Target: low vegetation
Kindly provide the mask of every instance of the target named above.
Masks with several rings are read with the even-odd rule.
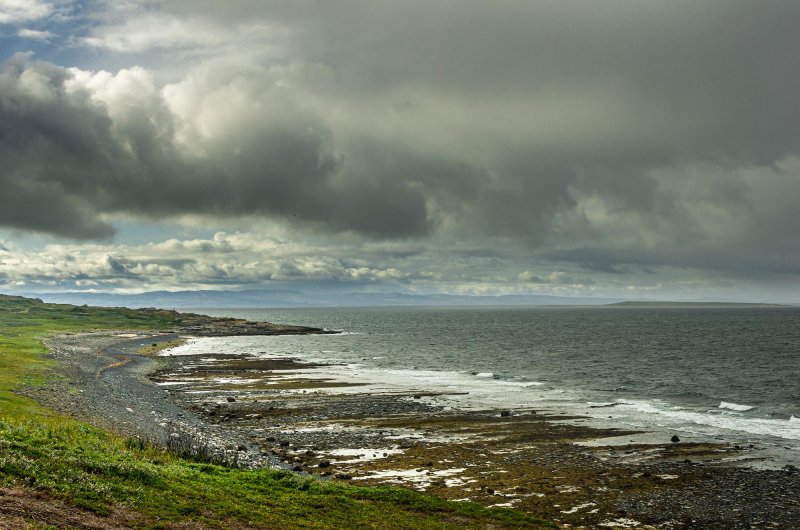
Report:
[[[276,470],[246,470],[187,459],[150,444],[124,438],[56,414],[13,392],[21,385],[40,385],[49,375],[40,338],[48,334],[105,329],[173,329],[182,325],[182,315],[170,311],[80,307],[45,304],[41,301],[0,295],[0,487],[0,500],[4,492],[14,492],[13,498],[28,494],[33,500],[46,496],[75,513],[85,513],[97,529],[97,517],[115,521],[110,527],[157,528],[524,528],[553,527],[512,510],[483,508],[473,503],[456,503],[398,488],[362,488],[332,481],[322,481]],[[34,507],[42,503],[30,502],[25,512],[25,523],[33,528],[81,527],[80,522],[37,517]],[[3,505],[0,501],[0,524],[4,521]]]

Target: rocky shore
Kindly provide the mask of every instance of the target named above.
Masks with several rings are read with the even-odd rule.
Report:
[[[97,333],[54,337],[47,341],[59,375],[47,387],[27,389],[27,393],[50,407],[126,435],[166,444],[179,445],[232,464],[248,467],[280,465],[304,473],[362,484],[399,484],[455,500],[467,499],[490,506],[508,506],[559,522],[566,528],[800,528],[800,473],[792,466],[776,471],[750,469],[736,465],[751,449],[721,444],[674,442],[667,437],[644,445],[633,432],[591,429],[580,424],[580,419],[546,415],[536,410],[454,410],[435,394],[380,393],[326,378],[325,366],[287,358],[256,359],[216,353],[156,358],[136,354],[144,346],[175,339],[176,334]],[[232,325],[200,334],[236,334]],[[614,436],[613,442],[596,442]]]

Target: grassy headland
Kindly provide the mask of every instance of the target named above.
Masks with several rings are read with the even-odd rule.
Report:
[[[362,488],[329,481],[324,482],[282,471],[237,469],[183,459],[161,449],[121,437],[55,413],[13,391],[23,385],[35,385],[56,374],[40,339],[47,335],[108,329],[141,330],[171,330],[220,325],[205,317],[154,309],[96,308],[46,304],[38,300],[0,295],[0,524],[36,528],[344,528],[473,528],[554,527],[517,512],[503,509],[487,509],[471,503],[454,503],[399,488]],[[36,512],[42,498],[47,499],[49,508]],[[11,509],[20,504],[28,506],[24,511]]]

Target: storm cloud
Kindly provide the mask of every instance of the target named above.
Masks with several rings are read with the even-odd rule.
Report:
[[[733,274],[800,275],[800,66],[797,2],[651,2],[611,0],[602,2],[225,2],[180,1],[106,6],[69,39],[71,47],[94,54],[77,66],[55,64],[23,53],[6,61],[0,75],[0,225],[83,240],[112,239],[117,215],[161,220],[187,214],[206,219],[265,218],[311,233],[361,238],[362,243],[412,239],[430,248],[485,249],[516,263],[507,275],[533,283],[560,283],[577,276],[525,268],[526,260],[573,264],[576,269],[617,275],[633,266],[644,272],[656,267],[695,268]]]
[[[139,67],[112,74],[67,69],[17,56],[0,71],[0,159],[4,169],[0,175],[4,191],[0,221],[12,226],[79,238],[101,238],[113,235],[114,229],[100,214],[123,212],[160,216],[193,213],[223,216],[258,214],[301,218],[337,230],[352,230],[383,236],[418,234],[428,230],[424,197],[401,178],[383,179],[354,170],[345,173],[331,143],[332,132],[319,117],[300,108],[294,94],[277,84],[282,78],[263,71],[230,83],[230,76],[240,75],[237,69],[197,73],[204,85],[198,94],[193,77],[159,91],[150,73]],[[187,113],[178,115],[170,103]]]

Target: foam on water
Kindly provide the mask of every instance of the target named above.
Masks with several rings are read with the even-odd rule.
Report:
[[[654,420],[657,425],[671,427],[677,429],[687,429],[691,431],[709,435],[718,433],[720,429],[737,432],[776,437],[788,440],[800,440],[800,423],[784,419],[768,419],[747,417],[735,412],[719,411],[712,409],[704,412],[652,401],[627,401],[619,404],[617,408],[631,411]]]
[[[787,440],[800,440],[800,419],[793,416],[788,419],[772,419],[749,417],[741,413],[753,410],[752,406],[723,401],[714,409],[698,410],[677,406],[658,400],[583,401],[576,392],[539,381],[512,380],[498,379],[494,372],[467,373],[458,371],[379,368],[360,363],[325,366],[325,376],[338,382],[366,385],[333,389],[325,392],[380,392],[409,393],[420,392],[436,394],[435,401],[459,408],[475,409],[488,407],[528,409],[532,408],[583,415],[593,418],[612,419],[614,423],[622,423],[636,428],[659,427],[710,435],[718,433],[720,429],[727,431],[775,437]],[[193,339],[181,346],[165,351],[161,355],[194,355],[212,352],[269,357],[274,355],[264,353],[264,340],[270,337],[213,337]],[[319,378],[319,370],[303,369],[293,372],[293,376]],[[316,362],[324,360],[324,356],[298,352],[298,359]],[[608,418],[609,412],[613,412],[613,418]]]
[[[326,392],[374,392],[422,394],[421,399],[452,408],[528,409],[589,417],[584,424],[677,434],[683,439],[719,439],[727,442],[768,445],[788,449],[797,466],[800,449],[800,404],[797,400],[796,383],[800,374],[795,356],[800,340],[800,310],[794,309],[483,309],[392,309],[241,310],[217,311],[219,315],[346,330],[339,335],[202,338],[164,353],[170,355],[228,354],[289,358],[326,364],[323,377],[368,386],[322,389]],[[302,370],[298,377],[320,378],[320,370]]]
[[[752,410],[754,408],[753,406],[745,405],[722,401],[720,403],[718,408],[723,409],[728,409],[741,412],[746,411]]]
[[[800,440],[800,419],[771,419],[748,417],[740,413],[754,408],[745,405],[729,404],[721,409],[694,410],[655,400],[618,400],[614,402],[579,402],[573,394],[564,389],[553,388],[540,382],[507,381],[484,377],[479,378],[458,372],[398,369],[392,370],[378,369],[360,365],[326,367],[326,375],[337,381],[362,384],[367,383],[367,387],[352,387],[354,392],[370,391],[385,392],[419,392],[442,393],[435,400],[455,407],[476,409],[485,407],[526,409],[533,408],[584,415],[590,417],[608,419],[609,408],[614,410],[614,423],[620,422],[639,428],[654,426],[712,435],[721,430],[774,437],[790,440]],[[309,370],[308,375],[313,378],[315,371]]]

